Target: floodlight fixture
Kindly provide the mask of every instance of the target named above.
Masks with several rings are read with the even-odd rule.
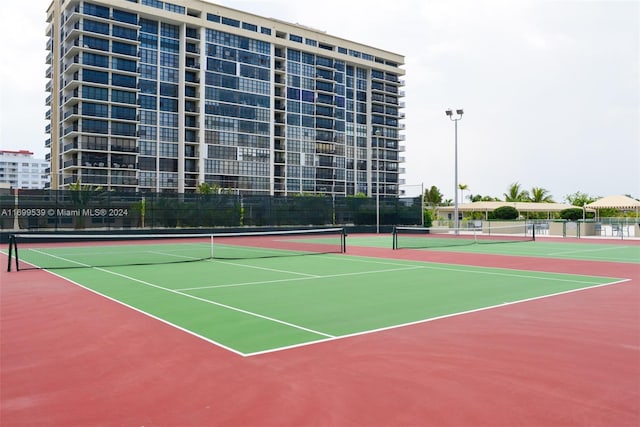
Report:
[[[452,109],[448,109],[445,111],[447,116],[449,117],[451,121],[454,121],[455,136],[454,137],[454,158],[455,162],[454,169],[454,227],[456,235],[459,229],[459,219],[458,196],[458,137],[457,122],[462,119],[462,117],[464,112],[462,108],[454,110],[458,116],[454,117]]]

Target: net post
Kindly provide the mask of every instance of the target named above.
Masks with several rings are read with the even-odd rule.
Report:
[[[396,250],[397,248],[397,227],[395,226],[393,227],[392,236],[392,250]]]
[[[346,229],[343,227],[341,231],[341,247],[342,253],[346,253],[346,238],[347,234],[346,233]]]
[[[535,221],[532,225],[532,241],[535,241],[536,239],[536,225]]]
[[[214,236],[212,233],[210,236],[210,258],[213,259],[214,259]]]
[[[8,244],[9,242],[8,253],[8,259],[7,272],[11,272],[11,267],[12,253],[13,235],[10,235],[9,237]]]
[[[16,241],[16,236],[13,234],[9,236],[8,259],[7,272],[11,272],[11,268],[12,258],[16,259],[15,260],[16,271],[19,271],[18,255],[18,251]]]

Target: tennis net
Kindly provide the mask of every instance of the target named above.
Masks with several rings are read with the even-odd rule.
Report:
[[[344,228],[324,228],[318,229],[224,233],[180,234],[69,234],[43,233],[15,234],[10,236],[9,242],[8,271],[14,266],[16,271],[30,269],[50,269],[160,264],[220,259],[232,260],[332,253],[342,253],[346,251],[346,234]]]
[[[477,244],[522,242],[535,240],[535,231],[531,224],[521,223],[512,225],[492,227],[488,224],[481,227],[467,228],[429,227],[395,227],[393,233],[393,249],[413,248],[420,249],[437,248]]]

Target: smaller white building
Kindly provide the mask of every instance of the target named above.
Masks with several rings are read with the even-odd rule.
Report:
[[[49,181],[49,175],[46,173],[49,166],[48,162],[42,159],[37,159],[33,157],[34,153],[27,150],[11,151],[13,150],[0,150],[0,183],[8,184],[13,189],[44,189]]]

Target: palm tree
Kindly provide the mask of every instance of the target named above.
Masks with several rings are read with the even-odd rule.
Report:
[[[89,206],[91,202],[101,199],[104,194],[102,186],[95,186],[88,184],[82,184],[79,177],[75,183],[70,183],[68,188],[73,202],[74,208],[79,210],[83,210]],[[85,224],[85,217],[83,213],[76,218],[75,228],[84,228]]]
[[[464,190],[466,190],[468,189],[468,185],[466,184],[458,184],[458,187],[461,191],[461,200],[464,201]]]
[[[530,194],[530,198],[529,198],[531,202],[544,203],[555,203],[552,197],[547,190],[541,187],[532,187]]]
[[[516,202],[525,201],[529,200],[529,193],[525,190],[521,190],[521,185],[517,182],[511,184],[509,188],[508,193],[504,193],[505,201],[510,202]]]

